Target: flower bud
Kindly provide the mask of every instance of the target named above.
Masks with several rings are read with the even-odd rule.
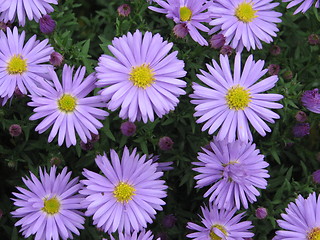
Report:
[[[131,7],[127,4],[123,4],[119,6],[117,10],[119,16],[127,17],[131,12]]]
[[[271,49],[269,50],[271,55],[276,56],[278,56],[281,52],[281,48],[277,45],[273,45],[269,48]]]
[[[172,214],[168,215],[167,215],[163,218],[162,223],[162,225],[166,228],[172,228],[175,224],[177,220],[177,218]]]
[[[315,34],[312,34],[308,36],[308,43],[311,45],[318,45],[320,42],[320,40],[319,35]]]
[[[306,113],[302,111],[298,111],[295,116],[295,119],[299,122],[303,122],[307,121],[308,118],[307,117]]]
[[[132,136],[136,131],[136,125],[132,122],[127,121],[127,122],[122,123],[120,127],[120,129],[123,135],[128,136]]]
[[[312,178],[313,176],[313,181],[318,184],[320,183],[320,168],[318,171],[317,169],[314,173],[313,171]]]
[[[292,71],[288,70],[283,73],[283,78],[286,80],[291,80],[293,78],[293,74]]]
[[[224,46],[225,42],[225,40],[226,40],[224,35],[222,34],[216,34],[212,36],[210,40],[210,44],[211,48],[218,49]]]
[[[186,37],[187,33],[188,35],[188,30],[186,25],[185,23],[181,23],[176,25],[175,26],[173,29],[173,31],[176,37],[178,38],[182,38]]]
[[[40,31],[45,34],[51,34],[54,30],[56,26],[56,24],[54,20],[52,19],[50,15],[45,15],[40,18],[39,23]]]
[[[296,124],[293,128],[293,133],[294,137],[302,138],[303,137],[310,134],[310,124],[308,123],[300,123]]]
[[[171,150],[173,146],[174,143],[170,137],[165,136],[165,137],[160,138],[158,144],[160,149],[166,151]]]
[[[52,52],[54,53],[51,53],[49,62],[54,66],[60,66],[62,63],[64,59],[64,58],[61,54],[57,52]]]
[[[234,49],[230,46],[228,45],[224,45],[220,50],[220,54],[225,55],[226,55],[230,56],[233,52]]]
[[[263,207],[259,207],[258,209],[257,207],[255,214],[258,219],[262,219],[266,218],[266,217],[268,214],[267,209]]]
[[[270,64],[268,67],[268,71],[269,75],[278,75],[278,74],[280,70],[280,65],[276,64]]]
[[[21,126],[17,124],[12,124],[9,128],[9,134],[13,137],[18,137],[22,132]]]

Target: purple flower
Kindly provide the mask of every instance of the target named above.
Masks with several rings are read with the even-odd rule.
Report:
[[[54,10],[50,4],[58,5],[58,0],[22,0],[24,1],[18,0],[0,0],[0,21],[9,22],[13,22],[17,15],[19,22],[19,26],[24,26],[26,21],[26,16],[30,20],[34,20],[38,22],[42,15],[46,15]]]
[[[308,118],[305,112],[301,111],[298,111],[295,116],[295,119],[299,122],[303,122],[307,121]]]
[[[202,131],[209,129],[209,134],[213,134],[220,127],[217,137],[218,141],[227,138],[230,143],[237,138],[243,141],[252,140],[252,136],[248,122],[248,120],[260,135],[265,136],[267,132],[272,131],[265,122],[275,123],[274,119],[279,119],[281,116],[268,109],[278,109],[284,107],[280,104],[274,102],[283,98],[281,94],[262,93],[272,88],[278,80],[278,76],[271,76],[262,80],[257,82],[268,70],[263,68],[265,62],[261,60],[255,62],[252,55],[249,56],[241,74],[241,55],[237,53],[235,59],[233,75],[230,68],[229,60],[227,56],[220,55],[220,67],[216,61],[212,59],[213,67],[207,64],[210,73],[200,70],[202,74],[196,76],[206,85],[202,86],[197,83],[193,83],[194,93],[190,95],[192,103],[196,105],[194,117],[200,117],[197,121],[197,123],[207,122],[203,125]]]
[[[186,23],[178,23],[180,24],[176,24],[173,29],[173,31],[176,37],[181,38],[187,37],[186,36],[188,33],[188,29]]]
[[[282,213],[281,216],[284,220],[277,220],[277,222],[283,230],[278,230],[275,237],[272,239],[275,240],[297,239],[315,240],[319,239],[320,235],[319,219],[320,215],[320,200],[319,196],[317,197],[315,192],[313,192],[305,200],[300,194],[295,202],[291,202],[286,209],[286,213]]]
[[[84,79],[86,71],[86,67],[79,67],[73,76],[74,68],[64,65],[62,76],[62,85],[60,82],[56,74],[52,68],[49,73],[54,84],[49,84],[46,82],[42,82],[42,96],[31,96],[32,101],[27,104],[30,106],[35,107],[34,112],[35,112],[30,118],[30,120],[36,120],[42,118],[44,118],[35,130],[40,134],[52,127],[48,140],[50,143],[58,134],[58,143],[60,147],[65,140],[67,148],[71,145],[76,145],[76,132],[84,143],[87,143],[87,139],[92,139],[91,133],[98,134],[97,128],[98,129],[104,126],[99,120],[103,120],[109,113],[97,107],[105,107],[106,105],[102,100],[101,96],[96,96],[86,97],[95,87],[96,78],[94,73]]]
[[[106,155],[96,157],[96,163],[104,175],[104,176],[85,169],[82,174],[88,179],[80,181],[86,186],[79,192],[87,197],[83,203],[87,207],[86,216],[93,216],[93,224],[104,229],[105,232],[121,232],[124,230],[127,235],[133,231],[137,231],[147,227],[147,223],[152,223],[157,210],[162,210],[162,206],[166,203],[161,199],[167,196],[165,190],[167,187],[164,181],[159,179],[164,173],[157,171],[157,164],[152,163],[152,159],[146,159],[146,155],[140,157],[137,153],[135,148],[131,154],[125,146],[121,161],[118,155],[114,150],[110,150],[110,161]]]
[[[220,50],[220,54],[224,55],[231,56],[234,50],[231,46],[227,45],[224,45]]]
[[[120,232],[119,233],[119,237],[116,239],[121,240],[153,240],[153,236],[151,231],[147,231],[147,232],[144,230],[139,233],[136,231],[135,231],[132,233],[128,234],[124,234]],[[117,240],[111,235],[110,234],[110,239],[113,240]],[[104,240],[108,240],[106,239],[101,239]],[[159,240],[161,239],[156,239]]]
[[[178,97],[186,92],[180,88],[186,87],[186,82],[178,79],[185,76],[186,72],[183,70],[184,62],[177,59],[177,51],[167,55],[174,44],[166,42],[159,34],[152,36],[152,33],[146,32],[143,37],[141,32],[137,30],[133,35],[130,33],[119,38],[115,38],[109,48],[115,57],[103,55],[99,58],[98,68],[96,67],[98,82],[95,84],[99,87],[106,87],[99,92],[109,102],[108,105],[109,110],[114,111],[121,106],[121,108],[119,116],[123,119],[129,118],[131,122],[142,119],[145,124],[149,120],[154,122],[154,111],[160,118],[165,114],[174,109],[177,105],[179,101]]]
[[[274,37],[279,30],[275,24],[281,22],[280,16],[283,14],[273,11],[273,9],[280,3],[272,3],[272,0],[257,1],[239,0],[233,0],[232,3],[225,0],[215,0],[209,10],[213,19],[209,24],[214,26],[212,30],[210,30],[210,34],[217,32],[222,33],[226,38],[226,44],[229,45],[238,51],[242,51],[244,47],[249,51],[251,49],[262,49],[261,41],[268,43],[273,41],[272,37]]]
[[[315,173],[314,171],[312,175],[313,179],[314,182],[319,184],[320,182],[320,169],[318,170],[315,171]]]
[[[320,114],[320,95],[317,88],[316,89],[310,90],[305,91],[302,96],[301,99],[303,106],[307,108],[309,111]]]
[[[120,5],[117,9],[118,15],[121,16],[125,17],[129,16],[129,15],[131,12],[131,7],[127,4],[124,4]]]
[[[187,237],[192,239],[199,240],[213,239],[214,240],[229,240],[238,239],[240,240],[247,237],[252,237],[255,235],[248,230],[253,227],[251,221],[244,221],[240,222],[244,214],[245,213],[241,213],[235,216],[237,209],[233,209],[229,211],[222,209],[219,210],[215,205],[209,203],[209,207],[201,207],[203,218],[201,216],[201,221],[204,226],[203,227],[189,221],[186,227],[197,232],[188,234]]]
[[[50,15],[44,15],[44,16],[40,18],[39,23],[40,31],[45,34],[51,34],[54,30],[56,26],[56,22],[52,19]]]
[[[48,43],[48,39],[41,41],[36,40],[36,35],[30,38],[24,46],[25,35],[24,31],[19,35],[18,30],[15,26],[12,32],[8,27],[5,35],[4,31],[0,31],[0,60],[3,64],[0,65],[0,74],[1,78],[0,87],[0,97],[5,100],[2,104],[4,105],[7,100],[12,97],[16,87],[24,94],[27,94],[27,91],[33,94],[39,94],[39,83],[43,82],[43,76],[48,73],[48,67],[52,66],[48,64],[42,64],[49,61],[50,54],[53,52],[53,48]]]
[[[297,123],[293,128],[293,133],[294,137],[302,138],[303,137],[310,134],[310,124],[308,123]]]
[[[280,46],[276,45],[272,45],[270,48],[270,50],[269,50],[271,55],[276,56],[280,55],[281,51],[281,50]]]
[[[255,214],[258,219],[262,219],[266,218],[268,214],[267,209],[263,207],[260,207],[256,209]]]
[[[216,34],[212,36],[210,40],[210,46],[215,49],[218,49],[224,46],[225,42],[225,38],[223,34]]]
[[[52,166],[49,174],[40,168],[39,169],[40,180],[30,171],[31,178],[21,178],[28,189],[17,187],[20,193],[13,192],[13,195],[17,198],[13,198],[14,204],[18,208],[10,214],[17,218],[21,218],[17,223],[16,221],[15,226],[21,226],[22,235],[26,238],[35,234],[35,240],[56,240],[61,239],[65,240],[73,237],[72,233],[80,236],[79,229],[84,229],[83,225],[85,221],[83,214],[79,210],[83,209],[81,202],[85,199],[77,193],[82,187],[77,178],[71,179],[70,181],[71,172],[67,172],[67,168],[65,168],[56,177],[56,167]]]
[[[52,65],[55,66],[60,66],[62,63],[64,59],[64,58],[61,54],[57,52],[53,52],[52,54],[51,52],[50,59],[51,60],[49,60]]]
[[[267,185],[267,182],[265,178],[269,177],[268,172],[265,168],[270,164],[264,161],[264,156],[260,154],[258,149],[255,149],[255,144],[244,142],[237,140],[231,143],[227,143],[227,141],[218,141],[214,137],[214,141],[210,143],[211,151],[202,148],[203,152],[198,152],[198,160],[201,162],[192,162],[197,167],[192,169],[200,174],[194,176],[197,183],[196,188],[202,188],[208,186],[210,186],[209,190],[204,194],[204,198],[210,196],[209,201],[217,205],[218,208],[231,209],[235,207],[239,210],[241,203],[247,210],[248,206],[248,200],[251,204],[256,201],[256,196],[260,195],[256,188],[265,189]]]
[[[133,122],[127,121],[128,122],[123,122],[120,127],[120,129],[123,135],[128,136],[133,136],[131,135],[135,134],[136,130],[136,126]]]
[[[155,0],[155,2],[159,4],[162,8],[152,7],[154,6],[149,6],[149,9],[153,10],[153,11],[166,14],[166,18],[173,19],[176,24],[185,23],[188,31],[192,39],[202,45],[208,46],[208,42],[202,37],[198,30],[205,31],[203,32],[208,32],[210,29],[201,23],[208,23],[211,19],[209,11],[208,13],[208,8],[212,3],[208,1],[204,0],[186,0],[182,1],[178,0]]]
[[[287,7],[288,8],[290,8],[295,6],[301,3],[301,5],[295,10],[294,14],[296,14],[300,12],[305,13],[315,2],[315,7],[318,8],[319,8],[320,2],[319,0],[281,0],[284,2],[290,2]]]
[[[158,144],[159,148],[164,151],[167,151],[172,149],[174,143],[170,137],[166,136],[165,136],[161,138],[160,137]]]
[[[164,216],[164,218],[162,220],[162,225],[166,228],[172,228],[175,224],[177,220],[177,218],[172,214],[171,214]]]
[[[268,74],[272,76],[273,75],[278,75],[278,74],[280,70],[280,65],[276,64],[270,64],[268,67]]]
[[[9,128],[9,132],[12,137],[16,137],[20,135],[22,132],[21,126],[17,124],[12,124]]]

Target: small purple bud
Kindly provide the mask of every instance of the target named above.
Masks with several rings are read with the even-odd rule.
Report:
[[[307,108],[309,111],[320,114],[320,95],[317,88],[316,89],[310,90],[305,91],[302,96],[301,99],[303,106]]]
[[[234,49],[230,46],[228,45],[224,45],[220,50],[220,54],[225,55],[231,56],[231,53],[232,55]]]
[[[9,134],[13,137],[18,137],[22,132],[21,126],[17,124],[12,124],[9,128]]]
[[[226,40],[224,35],[222,34],[216,34],[212,36],[210,40],[210,44],[211,48],[218,49],[224,46],[225,42],[225,40]]]
[[[167,151],[172,149],[174,143],[170,137],[166,136],[161,138],[160,137],[158,144],[160,149],[164,151]]]
[[[291,70],[288,70],[283,73],[283,78],[286,80],[291,80],[293,78],[293,74]]]
[[[258,219],[262,219],[266,218],[268,214],[267,209],[263,207],[259,207],[258,209],[257,207],[255,214]]]
[[[61,158],[55,157],[53,157],[50,159],[50,163],[53,167],[53,165],[59,166],[60,165],[62,161]]]
[[[127,4],[123,4],[119,6],[117,10],[119,16],[127,17],[131,12],[131,7]]]
[[[51,53],[49,62],[54,66],[60,66],[62,63],[64,59],[64,58],[61,54],[57,52],[52,52],[54,53]]]
[[[270,64],[268,67],[268,71],[269,75],[278,75],[278,74],[280,70],[280,65],[276,64]]]
[[[126,121],[128,122],[123,122],[120,127],[120,129],[123,135],[128,136],[132,136],[136,131],[136,125],[132,122]]]
[[[281,48],[277,45],[273,45],[269,48],[271,49],[269,50],[271,55],[276,56],[280,54],[281,52]]]
[[[47,34],[51,34],[54,30],[56,26],[56,24],[54,20],[52,19],[50,15],[45,15],[41,17],[39,21],[39,26],[42,33]]]
[[[18,98],[22,98],[26,95],[24,94],[23,94],[19,88],[19,87],[16,86],[14,92],[14,96],[16,96]]]
[[[308,43],[311,45],[318,45],[320,42],[320,40],[319,35],[315,34],[312,34],[308,36]]]
[[[293,133],[294,137],[302,138],[303,137],[310,134],[310,124],[308,123],[300,123],[296,124],[293,128]]]
[[[86,143],[84,143],[81,139],[80,144],[81,149],[85,150],[83,151],[88,151],[93,149],[93,143],[89,141]]]
[[[175,224],[177,220],[177,218],[172,214],[168,215],[167,215],[163,218],[162,223],[162,225],[166,228],[172,228]]]
[[[314,173],[313,171],[312,178],[313,176],[313,181],[318,184],[320,183],[320,168],[318,171],[317,169]]]
[[[295,116],[295,119],[299,122],[303,122],[307,121],[308,118],[307,117],[306,113],[302,111],[298,111]]]
[[[185,23],[182,23],[175,25],[173,29],[173,31],[176,37],[178,38],[182,38],[186,37],[186,36],[188,33],[189,32]]]
[[[99,135],[92,133],[91,134],[91,138],[92,136],[91,140],[87,140],[90,141],[91,143],[95,143],[99,141],[100,137]]]

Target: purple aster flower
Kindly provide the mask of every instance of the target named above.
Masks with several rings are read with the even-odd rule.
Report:
[[[213,134],[219,127],[220,129],[217,136],[219,141],[227,138],[230,143],[235,140],[237,135],[238,139],[245,141],[252,140],[252,136],[248,122],[248,120],[260,135],[265,136],[267,132],[272,131],[264,121],[274,123],[274,119],[280,118],[280,116],[269,109],[278,109],[283,107],[280,103],[273,103],[283,98],[283,96],[278,94],[267,94],[261,93],[272,88],[278,80],[278,76],[271,76],[263,80],[256,83],[268,70],[263,68],[265,62],[261,60],[255,62],[252,55],[249,56],[241,74],[241,54],[237,53],[235,59],[233,77],[230,69],[228,57],[220,54],[220,60],[221,68],[215,60],[212,60],[213,67],[207,64],[210,73],[200,70],[202,75],[198,74],[197,76],[206,86],[201,86],[197,83],[193,83],[194,93],[189,96],[194,99],[191,103],[196,104],[194,116],[199,117],[197,123],[207,122],[203,126],[202,131],[209,129],[209,134]]]
[[[283,230],[278,230],[273,240],[300,239],[312,240],[316,240],[320,238],[320,227],[319,223],[320,211],[320,197],[317,198],[316,193],[312,192],[305,200],[300,194],[295,202],[291,202],[286,209],[286,213],[282,213],[281,216],[284,220],[277,220],[277,222]]]
[[[115,38],[109,48],[115,57],[103,55],[99,58],[99,65],[96,69],[99,81],[95,84],[99,87],[107,87],[99,92],[109,101],[108,107],[112,112],[121,106],[121,108],[119,116],[123,119],[129,118],[131,122],[142,119],[145,123],[149,120],[154,122],[154,111],[160,118],[165,114],[174,109],[179,102],[178,97],[186,92],[180,88],[186,87],[186,82],[178,79],[185,76],[186,72],[183,70],[184,62],[177,59],[177,51],[167,55],[174,44],[166,42],[159,34],[152,36],[152,33],[146,32],[143,37],[141,32],[137,30],[133,35],[130,33],[119,38]]]
[[[310,124],[308,123],[297,123],[293,128],[292,132],[293,132],[294,137],[302,138],[303,137],[310,134]]]
[[[301,99],[303,106],[307,108],[309,111],[320,114],[320,95],[317,88],[316,89],[310,90],[305,91],[302,96]]]
[[[40,18],[39,22],[39,26],[42,33],[47,34],[51,34],[54,30],[56,26],[56,22],[52,19],[50,15],[44,15],[44,16]]]
[[[267,185],[267,182],[265,178],[269,177],[268,172],[265,168],[269,165],[264,159],[263,155],[259,154],[259,150],[255,148],[255,144],[244,142],[237,140],[231,143],[227,143],[227,141],[218,141],[214,137],[214,141],[210,143],[212,150],[210,151],[202,148],[203,152],[198,152],[198,160],[201,162],[194,162],[192,163],[198,167],[192,169],[200,174],[194,177],[197,182],[196,188],[202,188],[210,185],[209,190],[204,194],[204,198],[210,196],[209,202],[213,202],[220,208],[231,209],[235,207],[239,210],[241,203],[247,210],[248,206],[248,200],[251,204],[256,201],[256,196],[260,195],[259,191],[255,188],[265,189]]]
[[[54,10],[51,4],[57,5],[59,0],[22,0],[24,1],[18,0],[0,0],[0,21],[9,22],[13,22],[17,15],[20,26],[24,26],[26,21],[26,16],[30,21],[34,19],[37,23],[42,16],[42,15],[46,15]]]
[[[53,126],[47,142],[51,142],[58,133],[58,143],[60,147],[65,140],[67,148],[71,145],[76,145],[76,132],[84,143],[87,143],[87,139],[91,140],[92,136],[91,133],[98,134],[97,128],[98,129],[104,126],[98,119],[103,120],[109,113],[97,107],[105,107],[106,104],[102,102],[101,96],[96,96],[86,97],[95,87],[96,78],[94,73],[84,79],[86,68],[84,67],[79,67],[73,76],[74,68],[64,65],[62,76],[62,85],[60,82],[56,74],[53,69],[50,69],[49,74],[53,82],[52,85],[44,81],[42,84],[41,96],[31,96],[32,101],[27,104],[30,106],[35,107],[34,111],[35,113],[30,118],[30,120],[36,120],[42,118],[44,118],[35,130],[40,134],[44,132],[52,126]]]
[[[237,210],[233,209],[229,211],[224,209],[218,209],[214,204],[209,204],[209,207],[201,207],[202,214],[201,221],[204,227],[200,226],[197,224],[188,221],[187,228],[197,231],[196,232],[188,234],[187,237],[192,239],[199,240],[204,240],[208,239],[217,240],[234,240],[232,239],[242,240],[247,237],[252,237],[255,235],[248,230],[253,227],[251,221],[241,221],[245,213],[235,214]]]
[[[121,240],[153,240],[153,236],[151,231],[147,231],[147,232],[144,230],[139,233],[140,232],[134,231],[133,233],[129,234],[124,234],[120,232],[119,233],[119,237],[116,239]],[[111,234],[110,236],[111,240],[116,240]],[[156,240],[160,240],[159,238]],[[104,239],[102,240],[106,240],[108,239]]]
[[[208,23],[211,19],[210,14],[208,11],[208,7],[212,4],[210,1],[202,0],[155,0],[155,2],[159,4],[162,8],[152,7],[154,6],[149,6],[149,9],[153,10],[153,11],[166,14],[166,18],[173,19],[176,24],[185,23],[188,31],[192,39],[202,45],[208,46],[208,42],[203,38],[199,32],[200,30],[208,33],[209,29],[201,23]]]
[[[287,7],[288,8],[294,7],[295,6],[301,4],[294,12],[294,14],[296,14],[300,12],[305,13],[315,2],[315,7],[318,8],[319,8],[320,4],[320,1],[318,0],[281,0],[284,2],[290,2]]]
[[[111,162],[104,153],[103,157],[99,154],[96,158],[96,162],[104,176],[85,169],[83,174],[88,180],[81,180],[86,187],[79,192],[87,197],[83,203],[87,207],[86,216],[93,216],[93,222],[98,228],[102,228],[106,232],[125,231],[128,235],[132,230],[137,231],[147,227],[147,223],[152,223],[157,210],[162,210],[162,206],[166,203],[161,199],[167,196],[165,190],[167,187],[164,181],[159,179],[164,173],[157,170],[157,164],[153,163],[151,159],[146,159],[146,154],[141,157],[137,153],[135,148],[131,154],[126,146],[122,155],[121,161],[118,155],[114,150],[110,151]]]
[[[261,41],[268,43],[273,41],[272,37],[276,37],[276,34],[279,30],[275,24],[281,22],[280,16],[283,14],[273,11],[273,9],[280,4],[278,3],[272,3],[272,0],[255,1],[247,0],[233,0],[232,2],[224,0],[216,0],[208,10],[211,11],[213,19],[209,24],[215,26],[209,33],[221,32],[226,38],[226,44],[234,48],[238,51],[242,51],[244,47],[249,51],[251,49],[262,49]]]
[[[51,65],[42,63],[49,62],[50,55],[53,51],[53,48],[48,45],[48,39],[41,41],[36,40],[36,35],[30,38],[24,46],[25,34],[24,30],[21,34],[18,34],[18,29],[15,27],[12,32],[8,27],[6,33],[0,30],[0,63],[1,61],[0,70],[0,96],[6,100],[12,97],[16,87],[16,85],[23,94],[27,94],[27,91],[33,94],[38,94],[38,87],[40,82],[43,82],[43,76],[48,73],[48,67],[52,67]],[[2,104],[4,105],[6,101]]]
[[[13,198],[14,205],[18,207],[12,214],[14,217],[21,218],[18,222],[15,223],[15,226],[21,226],[22,235],[26,238],[35,234],[35,240],[55,240],[62,239],[64,240],[73,238],[72,233],[78,235],[80,234],[78,229],[83,229],[84,220],[83,213],[79,211],[83,208],[81,202],[85,199],[77,193],[82,187],[77,178],[71,179],[70,181],[71,172],[67,172],[67,168],[65,168],[56,177],[56,167],[52,166],[49,174],[40,168],[39,169],[40,180],[32,173],[30,171],[31,179],[27,177],[22,179],[28,189],[17,187],[20,193],[12,193],[17,198]]]

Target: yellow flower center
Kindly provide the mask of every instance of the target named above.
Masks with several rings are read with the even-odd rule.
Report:
[[[251,96],[248,90],[238,85],[236,85],[229,89],[226,95],[226,100],[228,105],[230,109],[237,110],[244,110],[248,105],[251,100]]]
[[[53,215],[59,212],[60,208],[60,204],[59,200],[55,197],[52,198],[48,200],[46,199],[44,199],[44,207],[41,209],[48,214]]]
[[[62,111],[67,113],[69,112],[73,112],[77,104],[77,102],[76,98],[69,94],[63,94],[58,101],[58,108]]]
[[[180,10],[180,20],[183,21],[188,21],[190,20],[192,16],[192,12],[188,7],[184,6],[185,7],[181,7]]]
[[[122,203],[127,202],[130,200],[132,200],[132,196],[136,194],[134,193],[136,190],[134,187],[126,183],[122,182],[120,182],[115,188],[113,192],[114,197],[118,200],[117,201]]]
[[[252,22],[255,17],[256,19],[257,15],[254,14],[259,11],[253,9],[253,4],[251,3],[244,2],[240,4],[239,4],[235,11],[235,16],[241,21],[245,23]]]
[[[155,80],[154,76],[155,74],[148,64],[142,64],[142,65],[134,67],[133,66],[131,73],[128,75],[130,75],[130,79],[133,83],[134,85],[144,89],[147,87],[151,86],[151,85]]]
[[[307,239],[310,240],[320,240],[320,228],[318,227],[316,227],[312,229],[308,234]]]
[[[210,232],[210,234],[209,235],[211,240],[222,240],[222,238],[218,236],[218,235],[214,233],[213,228],[217,228],[218,229],[222,232],[223,232],[224,235],[227,236],[227,232],[225,228],[222,225],[216,224],[212,226]]]
[[[20,74],[20,75],[27,71],[27,59],[23,59],[20,55],[14,55],[10,60],[7,66],[7,72],[12,75],[16,74]]]

